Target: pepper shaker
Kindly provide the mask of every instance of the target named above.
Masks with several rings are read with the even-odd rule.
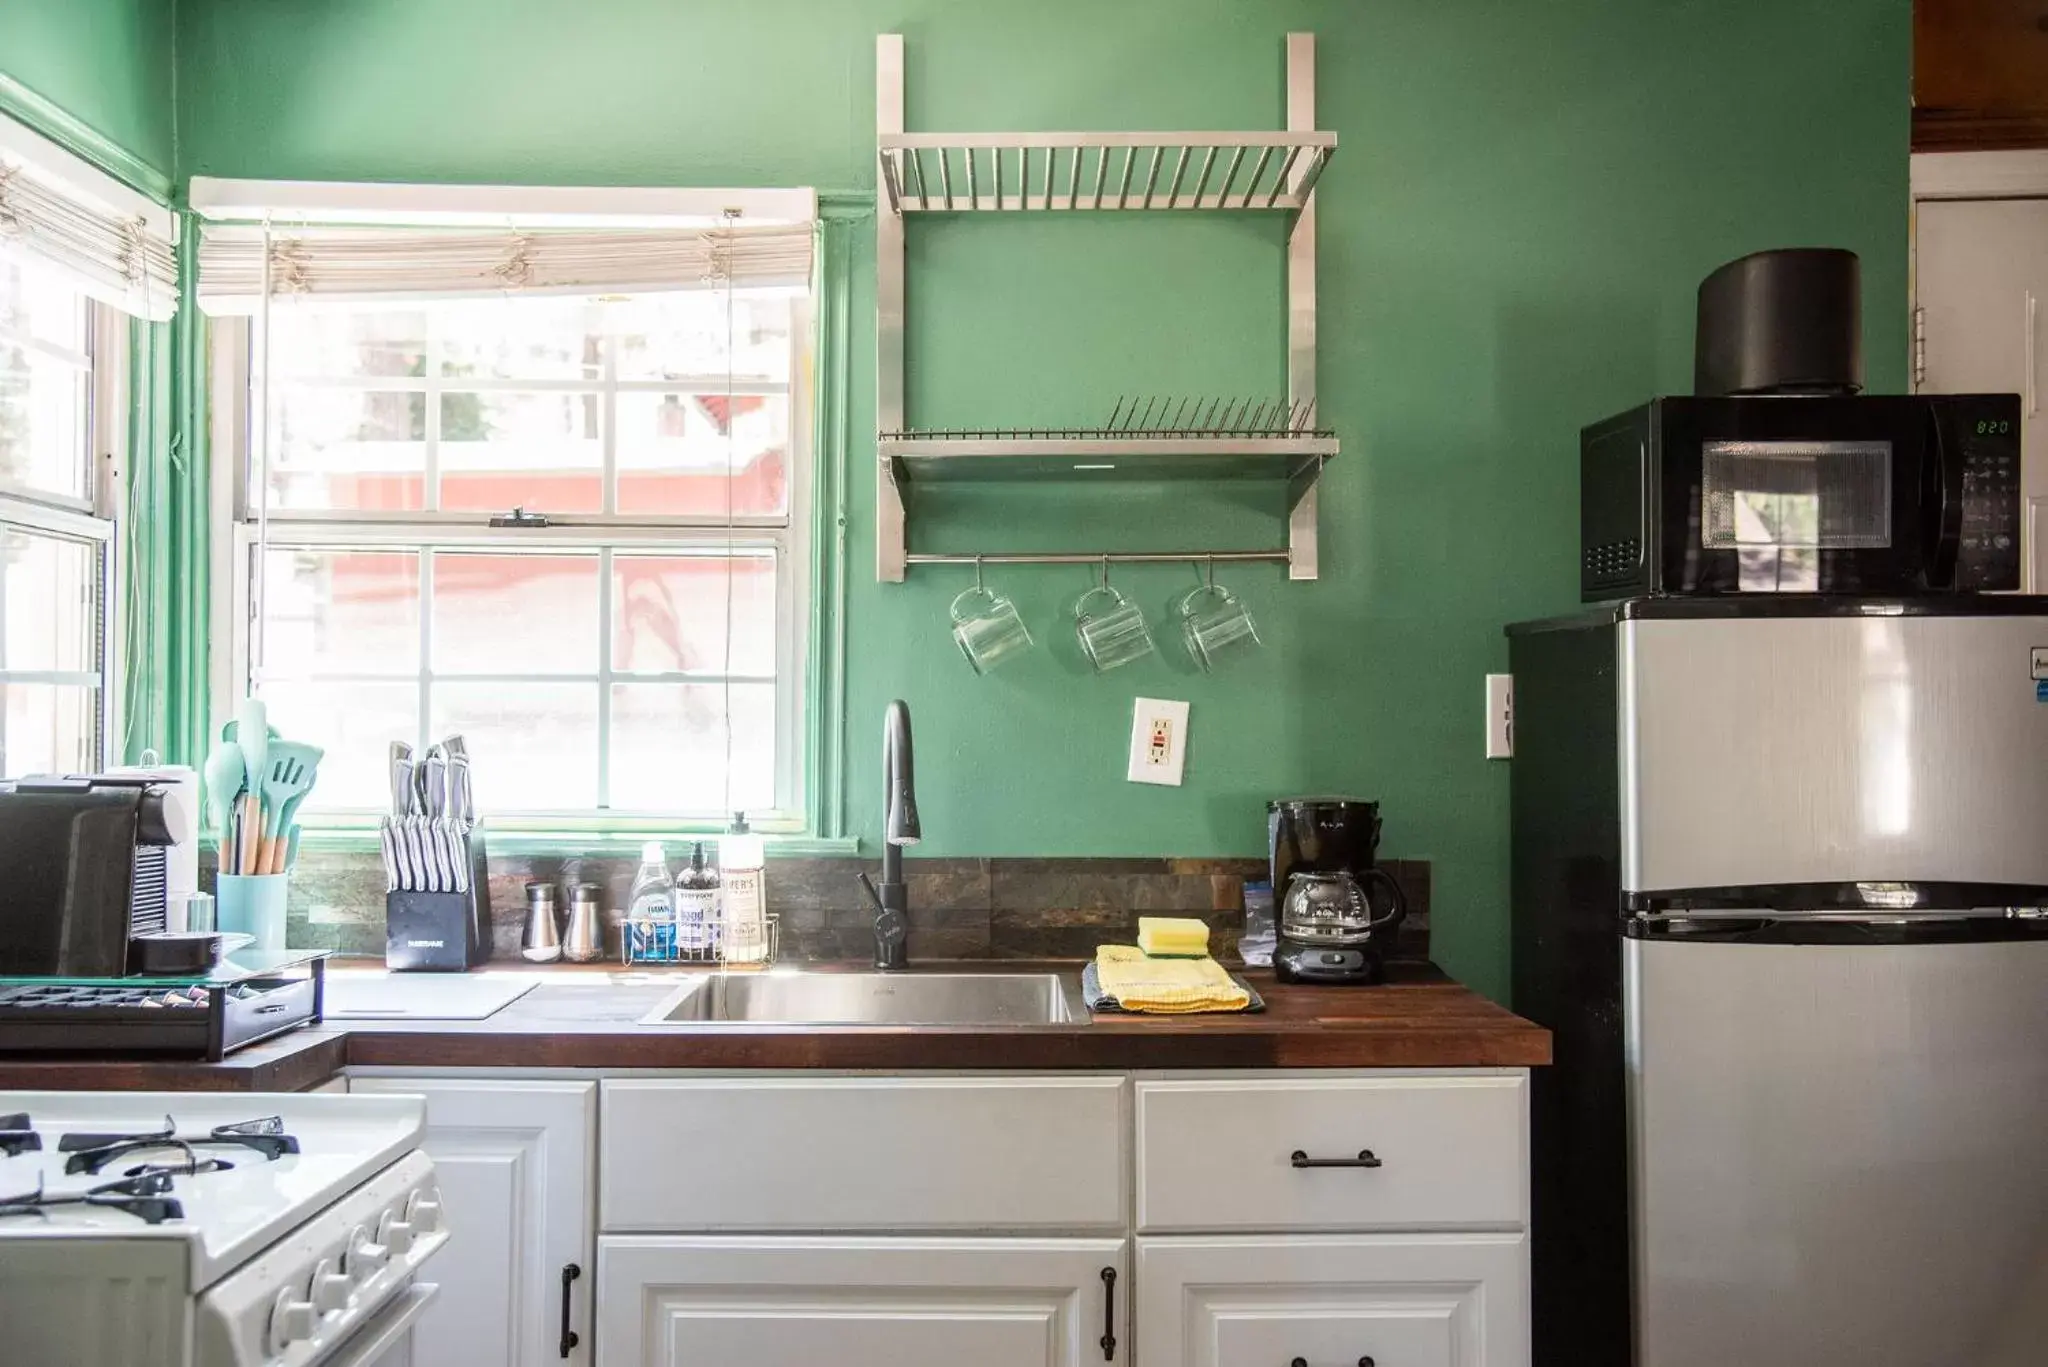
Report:
[[[602,886],[595,883],[577,883],[571,888],[568,924],[562,939],[561,952],[563,957],[572,962],[584,963],[597,961],[604,956],[604,923],[601,906]]]
[[[562,942],[557,919],[556,891],[552,882],[535,882],[526,883],[527,912],[522,947],[522,957],[530,962],[541,963],[558,961],[562,955]]]

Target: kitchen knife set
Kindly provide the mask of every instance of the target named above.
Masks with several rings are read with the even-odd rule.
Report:
[[[469,761],[463,737],[454,734],[416,759],[410,745],[393,741],[389,752],[391,814],[382,820],[380,834],[387,891],[469,892],[472,875],[472,836],[475,820]]]
[[[210,815],[217,835],[220,873],[234,875],[284,874],[295,864],[299,832],[294,816],[315,782],[324,751],[315,745],[285,740],[269,725],[264,703],[251,697],[222,728],[221,740],[208,755],[203,776]]]

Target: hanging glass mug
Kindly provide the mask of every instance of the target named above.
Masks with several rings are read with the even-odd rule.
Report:
[[[1105,559],[1103,569],[1103,582],[1084,593],[1075,605],[1076,635],[1084,653],[1097,673],[1104,673],[1154,653],[1155,644],[1140,607],[1108,583],[1108,563]],[[1092,610],[1090,604],[1100,596],[1108,601]]]
[[[1214,671],[1219,661],[1261,644],[1255,624],[1246,606],[1227,589],[1214,583],[1212,562],[1204,583],[1183,596],[1178,605],[1182,636],[1190,655],[1204,671]]]
[[[951,603],[952,634],[961,651],[976,672],[984,675],[1029,649],[1034,641],[1012,600],[988,590],[981,581],[980,564],[976,562],[976,586],[960,593]]]

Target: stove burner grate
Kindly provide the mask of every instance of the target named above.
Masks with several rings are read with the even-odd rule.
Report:
[[[23,1153],[42,1150],[42,1136],[34,1129],[29,1114],[24,1112],[0,1114],[0,1156],[17,1156]]]
[[[296,1137],[284,1133],[282,1118],[274,1116],[217,1126],[204,1135],[179,1135],[173,1118],[167,1115],[161,1131],[124,1134],[82,1132],[68,1133],[59,1138],[58,1149],[69,1154],[64,1168],[67,1174],[97,1174],[117,1159],[150,1149],[171,1148],[185,1154],[185,1171],[202,1171],[193,1149],[203,1147],[237,1146],[253,1150],[271,1161],[301,1151]]]
[[[152,1225],[183,1218],[182,1204],[172,1195],[172,1179],[169,1173],[147,1173],[97,1185],[78,1192],[47,1194],[40,1174],[34,1191],[11,1197],[0,1197],[0,1218],[28,1216],[45,1219],[50,1208],[77,1205],[122,1210]]]

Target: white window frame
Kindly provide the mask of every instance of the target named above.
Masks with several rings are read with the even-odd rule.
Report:
[[[443,379],[427,366],[426,509],[400,515],[324,510],[269,510],[265,519],[272,545],[490,550],[595,550],[600,555],[598,789],[608,797],[610,756],[610,686],[613,680],[679,683],[702,675],[613,674],[610,600],[614,550],[669,552],[773,549],[777,557],[774,809],[747,812],[752,828],[778,836],[808,834],[806,779],[807,690],[815,441],[810,385],[816,299],[809,289],[792,294],[787,509],[782,516],[618,515],[616,397],[633,392],[781,393],[784,385],[707,376],[661,381],[618,380],[607,348],[606,372],[597,380],[501,380],[464,377],[450,389],[601,392],[603,404],[603,510],[598,514],[545,512],[551,525],[543,528],[492,528],[489,513],[437,511],[437,395]],[[261,320],[222,316],[210,319],[213,526],[230,530],[212,537],[213,651],[210,691],[215,718],[229,718],[251,679],[251,637],[254,626],[253,553],[258,533],[249,499],[253,409],[251,351]],[[493,828],[516,833],[714,833],[723,829],[730,813],[591,809],[491,814]],[[425,698],[432,662],[425,649],[431,627],[431,556],[421,564],[421,721],[426,724]],[[375,821],[375,811],[309,813],[308,826],[363,830]],[[524,676],[493,673],[491,681],[562,682],[560,674]]]
[[[90,766],[101,771],[114,764],[123,714],[125,591],[125,527],[129,422],[129,317],[80,293],[86,321],[86,351],[81,356],[30,337],[10,335],[9,342],[75,363],[83,361],[89,374],[85,440],[92,491],[89,498],[73,498],[0,480],[0,527],[13,526],[39,534],[94,546],[100,551],[99,670],[95,672],[0,670],[0,682],[98,686],[98,744]]]

